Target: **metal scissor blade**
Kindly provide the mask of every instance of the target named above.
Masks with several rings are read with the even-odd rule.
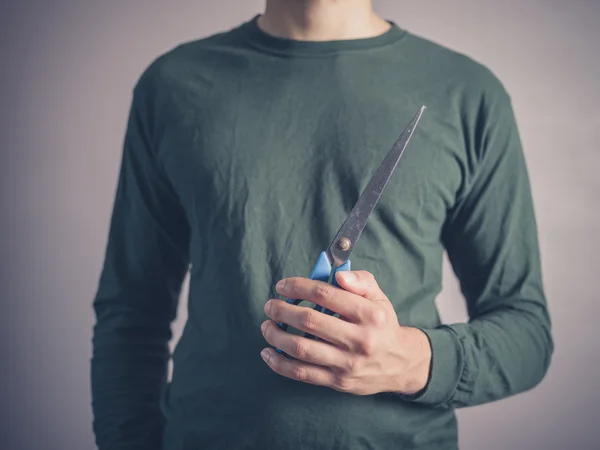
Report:
[[[366,224],[369,217],[379,200],[383,191],[396,168],[420,119],[426,107],[422,106],[406,127],[372,177],[330,245],[327,251],[328,256],[334,268],[339,266],[349,259],[350,254],[355,246]]]

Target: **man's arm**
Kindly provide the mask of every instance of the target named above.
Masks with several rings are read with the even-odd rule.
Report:
[[[443,232],[443,241],[467,302],[469,318],[468,324],[455,324],[426,331],[432,347],[431,377],[425,392],[415,400],[422,403],[444,406],[465,407],[501,399],[528,390],[539,383],[547,371],[553,351],[551,327],[542,280],[536,223],[527,169],[510,99],[503,89],[499,88],[484,96],[476,113],[463,115],[464,129],[469,130],[465,140],[472,146],[473,162],[472,178],[463,195],[451,212]]]
[[[542,284],[536,226],[527,172],[509,97],[502,88],[495,87],[482,98],[481,105],[462,115],[470,155],[464,193],[450,214],[443,232],[443,239],[467,300],[470,320],[467,324],[444,325],[434,329],[421,330],[400,325],[392,304],[369,273],[362,271],[338,273],[337,280],[343,290],[329,284],[304,278],[289,278],[277,284],[277,293],[289,298],[301,298],[336,312],[346,319],[341,320],[275,298],[266,303],[265,312],[269,318],[261,327],[266,342],[296,358],[287,359],[270,349],[263,350],[263,357],[272,370],[286,377],[359,395],[385,392],[402,394],[404,400],[442,407],[462,407],[493,401],[522,392],[536,385],[546,373],[553,349],[549,318]],[[276,326],[279,321],[323,339],[318,341],[286,333]]]
[[[177,302],[189,262],[188,257],[189,224],[174,192],[156,159],[153,147],[152,118],[156,116],[153,108],[152,91],[143,75],[134,92],[125,139],[122,160],[103,269],[94,303],[94,308],[97,320],[93,332],[93,355],[91,363],[92,397],[96,443],[100,449],[147,450],[160,449],[164,422],[160,409],[160,397],[166,384],[168,363],[170,356],[168,345],[171,335],[171,323],[175,318]]]

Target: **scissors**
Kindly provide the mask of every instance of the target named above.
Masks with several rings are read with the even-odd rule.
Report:
[[[350,271],[351,267],[350,255],[365,227],[368,219],[379,200],[387,184],[395,170],[419,122],[426,107],[422,106],[408,124],[376,171],[363,191],[349,214],[327,249],[321,252],[310,274],[309,279],[325,282],[339,287],[335,276],[337,272]],[[333,311],[316,304],[313,309],[328,315],[336,315]],[[303,299],[285,299],[288,303],[296,305],[301,303]],[[287,331],[288,325],[284,323],[277,323],[280,329]],[[319,339],[308,333],[303,333],[306,338]],[[279,353],[291,358],[280,349],[276,349]]]

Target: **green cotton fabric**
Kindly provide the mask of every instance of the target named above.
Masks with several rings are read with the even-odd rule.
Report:
[[[95,436],[100,449],[140,450],[253,449],[262,450],[457,449],[456,409],[501,399],[533,388],[544,376],[552,355],[552,338],[541,274],[536,225],[527,170],[509,95],[492,72],[472,60],[393,25],[387,33],[371,38],[323,42],[305,42],[277,38],[262,31],[254,18],[228,31],[177,46],[152,61],[135,84],[104,264],[94,302],[96,318],[93,337],[92,384]],[[384,156],[422,104],[428,108],[352,255],[352,269],[371,271],[393,304],[401,325],[421,328],[428,334],[433,350],[431,377],[425,391],[414,398],[388,393],[361,397],[294,381],[273,373],[259,356],[266,344],[260,332],[265,301],[276,296],[273,285],[286,276],[307,276],[321,251],[325,250]],[[469,323],[441,325],[434,300],[442,288],[442,256],[447,251],[468,306]],[[168,382],[169,341],[184,277],[190,273],[187,323],[174,352],[172,381]]]

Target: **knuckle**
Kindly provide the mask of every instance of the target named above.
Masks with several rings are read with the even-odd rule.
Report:
[[[306,344],[303,340],[297,339],[295,339],[293,343],[293,348],[294,356],[295,356],[300,359],[304,359],[307,357],[308,353],[308,349]]]
[[[352,391],[353,385],[352,380],[345,376],[341,376],[339,375],[335,377],[334,386],[334,388],[338,391],[346,393]]]
[[[307,381],[308,379],[308,372],[302,367],[294,367],[292,370],[292,374],[291,374],[294,379],[301,381]]]
[[[382,326],[386,322],[386,318],[387,318],[386,312],[382,307],[375,305],[371,310],[369,316],[369,320],[371,324],[378,327]]]
[[[308,331],[314,331],[318,326],[319,319],[316,311],[312,309],[307,308],[302,317],[301,322],[301,326],[303,330]]]
[[[375,348],[375,337],[370,333],[366,333],[359,342],[358,345],[358,352],[363,355],[370,356],[373,352]]]
[[[315,300],[326,300],[331,294],[331,285],[324,283],[319,283],[314,287],[314,292]]]
[[[356,356],[352,355],[347,357],[345,362],[344,371],[346,373],[352,373],[356,372],[359,365],[359,363],[360,359]]]

